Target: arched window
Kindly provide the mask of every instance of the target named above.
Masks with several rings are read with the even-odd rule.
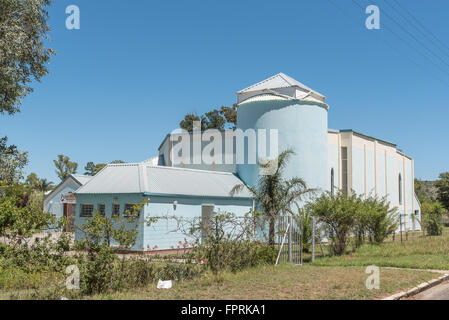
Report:
[[[334,170],[332,167],[331,172],[331,193],[333,196],[334,192]]]
[[[398,190],[399,204],[402,205],[402,178],[401,174],[399,174],[398,181],[399,187],[398,185]]]

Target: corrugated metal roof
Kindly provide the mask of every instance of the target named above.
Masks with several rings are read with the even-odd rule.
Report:
[[[84,175],[72,174],[72,175],[77,181],[83,185],[90,181],[93,177],[91,176]]]
[[[272,89],[291,87],[298,87],[303,89],[307,91],[311,91],[325,98],[325,96],[319,93],[298,81],[288,76],[283,73],[279,73],[269,78],[255,84],[238,92],[239,94],[248,92]]]
[[[240,179],[232,173],[189,169],[160,166],[153,166],[146,163],[136,163],[132,164],[110,164],[101,171],[87,184],[77,190],[77,194],[129,193],[145,193],[167,195],[180,195],[204,197],[229,197],[233,187],[243,183]],[[251,194],[247,188],[246,188],[234,197],[245,198],[251,198]]]

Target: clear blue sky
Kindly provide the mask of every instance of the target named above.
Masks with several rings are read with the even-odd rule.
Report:
[[[326,95],[330,104],[329,127],[336,129],[352,129],[393,142],[415,159],[415,174],[418,178],[435,179],[440,172],[449,170],[448,126],[449,116],[449,66],[435,59],[438,68],[395,37],[384,27],[385,23],[402,35],[415,48],[431,58],[430,53],[385,16],[384,11],[405,27],[406,23],[381,0],[376,1],[356,0],[364,6],[377,3],[381,10],[381,30],[366,30],[365,25],[366,14],[350,0],[335,0],[341,11],[328,0],[258,1],[187,1],[57,0],[50,9],[51,45],[57,52],[49,67],[50,73],[23,102],[21,113],[13,116],[0,116],[0,136],[8,135],[10,142],[29,152],[30,163],[26,170],[58,182],[52,161],[61,152],[80,164],[78,173],[83,173],[86,161],[107,162],[118,159],[130,162],[141,161],[157,154],[157,148],[166,134],[176,128],[186,112],[202,113],[223,105],[232,105],[236,99],[236,91],[277,73],[283,72]],[[449,1],[398,0],[427,28],[449,45]],[[65,27],[65,8],[72,3],[78,5],[81,11],[81,29],[68,31]],[[426,41],[431,51],[440,54],[449,64],[449,53],[444,54]],[[427,40],[408,25],[407,30],[420,39]]]

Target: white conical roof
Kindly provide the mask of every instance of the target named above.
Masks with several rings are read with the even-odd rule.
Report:
[[[286,98],[299,99],[307,99],[316,100],[321,102],[325,102],[325,96],[315,91],[307,86],[287,75],[283,73],[279,73],[269,78],[257,83],[237,92],[239,98],[239,102],[241,102],[256,95],[266,94],[268,93],[277,94]]]

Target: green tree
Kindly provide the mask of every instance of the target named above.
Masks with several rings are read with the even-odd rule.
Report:
[[[97,211],[92,217],[87,219],[82,225],[76,228],[86,236],[84,240],[76,242],[75,247],[79,249],[87,250],[87,261],[81,265],[84,270],[81,282],[83,287],[82,289],[86,294],[99,293],[106,291],[112,287],[112,282],[114,265],[117,261],[117,257],[114,253],[114,249],[111,246],[113,242],[117,243],[120,249],[129,249],[135,244],[139,229],[138,227],[139,223],[137,218],[146,201],[142,201],[142,203],[133,205],[131,209],[126,211],[126,220],[118,215],[113,215],[110,217],[104,216]]]
[[[203,117],[202,118],[202,125],[204,121],[204,123],[203,128],[204,126],[204,130],[210,129],[214,129],[223,130],[226,123],[226,120],[220,112],[220,111],[215,109],[209,112],[205,113]]]
[[[88,162],[84,168],[86,170],[85,175],[94,176],[106,166],[107,164],[102,163],[96,164],[95,164],[92,162]]]
[[[66,179],[70,174],[74,174],[77,172],[78,164],[75,162],[71,162],[69,157],[61,154],[59,156],[58,154],[58,159],[53,161],[56,167],[56,171],[55,171],[59,178],[62,180]]]
[[[273,247],[275,243],[275,221],[277,216],[289,212],[295,202],[300,200],[306,194],[314,191],[311,189],[307,188],[305,181],[303,179],[296,177],[289,179],[283,179],[283,173],[289,158],[294,152],[289,149],[282,152],[277,159],[268,161],[260,166],[263,170],[273,170],[272,174],[263,175],[259,177],[256,187],[247,186],[253,196],[257,200],[262,212],[269,222],[269,244]],[[240,183],[232,189],[230,194],[233,196],[241,191],[246,186]]]
[[[440,203],[434,203],[426,202],[421,205],[422,219],[423,227],[427,234],[427,235],[434,236],[441,235],[443,230],[442,216],[446,213],[443,207]]]
[[[441,173],[439,176],[439,181],[438,179],[436,183],[437,191],[437,198],[440,203],[447,209],[445,210],[449,210],[449,172],[444,172],[446,173]]]
[[[193,132],[193,122],[195,121],[199,121],[203,122],[201,118],[193,113],[187,113],[184,118],[180,123],[180,127],[188,132]],[[204,130],[204,127],[202,122],[201,126],[201,130]]]
[[[193,113],[189,113],[185,115],[184,119],[180,123],[180,127],[185,130],[189,132],[193,132],[193,122],[197,121],[201,122],[201,131],[204,131],[208,129],[215,129],[222,130],[228,127],[235,129],[237,122],[237,105],[234,103],[233,107],[222,106],[219,110],[215,109],[211,111],[207,112],[203,115],[199,116]]]
[[[415,186],[415,192],[418,198],[421,203],[428,202],[436,202],[437,200],[437,194],[436,181],[425,181],[415,178],[414,184]]]
[[[34,190],[44,193],[49,190],[51,190],[54,185],[53,182],[49,181],[48,180],[44,178],[40,179],[37,175],[36,173],[32,173],[27,176],[25,183],[31,187]]]
[[[375,244],[381,244],[387,237],[395,232],[398,226],[397,219],[398,217],[397,208],[392,208],[386,198],[380,199],[372,196],[362,201],[361,206],[362,204],[361,210],[358,212],[359,216],[358,220],[369,239],[370,243]]]
[[[125,161],[121,160],[114,160],[109,163],[111,164],[122,164],[127,163]]]
[[[336,193],[326,192],[306,205],[306,210],[318,218],[318,222],[323,223],[326,231],[326,235],[331,241],[331,250],[334,254],[341,255],[345,253],[349,238],[356,225],[358,216],[361,208],[361,200],[356,194],[349,195],[345,192],[340,190]]]
[[[35,188],[39,191],[43,193],[44,193],[50,190],[54,187],[54,183],[44,178],[40,179],[39,179]]]
[[[52,49],[45,48],[44,43],[47,39],[47,32],[50,30],[47,24],[48,14],[46,10],[46,6],[50,5],[50,0],[1,0],[0,5],[0,79],[0,114],[4,113],[13,114],[20,111],[19,107],[23,98],[33,90],[30,84],[33,80],[38,81],[49,72],[46,65],[49,61],[51,55],[55,53]]]
[[[30,192],[28,187],[21,183],[15,182],[4,182],[0,184],[0,237],[4,237],[10,240],[14,245],[18,245],[22,244],[24,240],[38,230],[41,230],[48,226],[52,220],[51,215],[44,213],[41,206],[34,206],[30,201]]]
[[[32,173],[28,175],[25,181],[25,183],[32,187],[34,189],[38,185],[39,181],[39,179],[36,173]]]
[[[18,181],[23,178],[23,168],[27,165],[28,161],[28,153],[26,152],[19,151],[15,145],[7,145],[8,137],[0,138],[0,180],[13,181]]]
[[[237,104],[234,104],[232,107],[222,106],[220,110],[220,112],[225,118],[228,125],[233,129],[235,129],[237,124]]]

